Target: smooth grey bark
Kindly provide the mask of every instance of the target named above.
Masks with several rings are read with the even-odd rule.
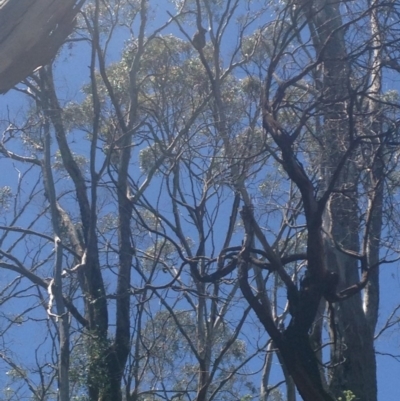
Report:
[[[384,141],[377,135],[373,145],[371,142],[372,152],[375,157],[371,164],[371,173],[367,184],[369,189],[373,195],[369,201],[369,209],[371,221],[367,245],[367,252],[368,262],[371,267],[379,264],[380,243],[383,218],[383,208],[384,188],[383,181],[385,177],[384,154]],[[371,134],[380,134],[383,132],[382,121],[382,115],[379,98],[382,93],[382,51],[384,43],[379,21],[379,9],[378,7],[371,10],[371,15],[370,20],[372,41],[374,50],[373,55],[369,106],[370,112],[370,128]],[[373,335],[377,324],[380,298],[379,293],[379,270],[376,269],[371,276],[364,292],[364,310],[371,333]]]
[[[273,345],[272,341],[269,341],[269,342],[266,349],[266,353],[264,365],[262,375],[260,389],[260,401],[268,401],[269,394],[270,390],[269,389],[270,375],[273,357],[272,347]]]
[[[319,0],[307,9],[307,18],[317,52],[323,66],[324,129],[325,157],[321,164],[321,172],[328,186],[336,167],[350,145],[352,134],[346,104],[351,98],[351,76],[340,9],[340,2],[334,2]],[[330,371],[330,389],[338,397],[346,390],[351,390],[357,398],[367,401],[377,401],[376,365],[373,338],[376,323],[379,298],[378,273],[376,269],[370,276],[370,281],[365,292],[368,300],[364,309],[361,292],[335,306],[337,322],[336,332],[337,342],[332,348],[331,353],[333,367]],[[358,172],[355,163],[349,159],[335,184],[336,193],[332,194],[324,218],[324,228],[336,242],[346,249],[358,252],[360,247],[359,240],[359,227],[357,197]],[[338,272],[340,276],[339,290],[351,286],[360,280],[358,260],[343,254],[333,248],[331,244],[327,244],[327,265],[330,270]],[[382,194],[377,195],[374,206],[377,211],[372,221],[369,239],[370,244],[368,257],[369,267],[373,267],[379,261],[379,242],[381,226],[381,216]]]
[[[70,357],[69,324],[69,316],[64,303],[62,288],[62,263],[63,259],[62,228],[62,219],[60,209],[57,203],[56,193],[52,170],[51,169],[51,142],[50,125],[49,120],[45,117],[44,128],[45,137],[44,142],[44,158],[42,162],[42,168],[44,184],[50,206],[52,224],[54,235],[54,243],[55,257],[53,277],[48,286],[49,297],[48,312],[51,317],[55,318],[58,323],[59,348],[58,363],[58,388],[60,401],[69,401],[69,377]],[[49,109],[49,100],[43,92],[41,99],[41,105],[43,109]],[[56,314],[53,314],[52,308],[53,299],[55,303]]]

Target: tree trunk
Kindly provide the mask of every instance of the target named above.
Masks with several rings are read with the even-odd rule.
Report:
[[[57,203],[56,193],[53,175],[51,167],[51,144],[50,121],[46,117],[44,125],[45,138],[44,141],[44,158],[42,162],[42,168],[44,185],[46,190],[48,200],[50,204],[51,218],[54,235],[54,240],[55,260],[53,273],[53,277],[48,286],[49,297],[48,312],[58,323],[59,350],[58,361],[58,388],[60,401],[69,401],[70,397],[69,390],[70,347],[69,316],[66,310],[63,298],[62,268],[63,258],[63,247],[62,240],[63,238],[61,226],[62,218],[60,214],[60,208]],[[41,108],[46,111],[49,107],[49,99],[46,93],[42,93],[41,102]],[[54,299],[56,313],[54,316],[51,308]]]
[[[315,46],[323,66],[323,98],[324,131],[322,140],[325,144],[326,158],[321,161],[321,172],[328,186],[340,160],[350,145],[352,135],[345,103],[350,100],[350,72],[340,10],[340,2],[334,3],[324,0],[319,0],[307,9],[308,22],[313,35]],[[373,336],[376,321],[370,325],[363,309],[361,294],[358,294],[336,306],[337,325],[336,330],[337,343],[332,347],[332,363],[334,367],[330,373],[330,388],[337,398],[346,390],[352,391],[357,398],[367,401],[377,401],[376,366]],[[324,229],[331,234],[335,242],[339,243],[345,248],[357,252],[359,248],[359,226],[357,202],[357,187],[358,173],[353,161],[348,160],[335,185],[337,192],[331,196],[324,222]],[[330,270],[338,272],[340,276],[339,289],[345,288],[359,281],[358,261],[333,249],[331,244],[327,244],[327,265]],[[375,231],[380,232],[380,222],[376,223]],[[376,290],[377,276],[372,284]]]

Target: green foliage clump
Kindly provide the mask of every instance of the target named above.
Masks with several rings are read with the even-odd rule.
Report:
[[[8,209],[9,207],[12,196],[12,192],[11,187],[7,186],[4,186],[0,188],[0,207],[3,209]]]
[[[356,399],[356,398],[353,392],[349,390],[345,390],[347,391],[343,391],[343,397],[339,397],[338,400],[339,401],[352,401]]]

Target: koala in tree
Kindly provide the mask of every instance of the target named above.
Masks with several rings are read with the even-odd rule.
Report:
[[[204,48],[206,44],[206,40],[205,35],[207,31],[208,30],[200,26],[200,28],[194,35],[192,39],[192,43],[195,49],[199,51]]]

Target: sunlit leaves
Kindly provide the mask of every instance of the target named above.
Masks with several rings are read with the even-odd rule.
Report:
[[[10,205],[10,202],[13,196],[12,191],[10,186],[2,186],[4,187],[0,187],[0,208],[3,210],[8,209]]]
[[[140,151],[139,156],[140,167],[143,172],[147,174],[156,165],[156,163],[160,158],[163,154],[163,153],[159,144],[153,144],[145,148]]]
[[[141,341],[143,348],[142,352],[146,356],[143,360],[148,362],[152,368],[148,371],[153,373],[155,379],[158,377],[171,384],[175,390],[184,390],[195,391],[197,382],[197,366],[195,361],[191,355],[188,339],[194,341],[198,334],[197,331],[196,316],[192,312],[175,309],[169,312],[165,311],[158,312],[149,320],[144,329]],[[215,380],[215,386],[218,386],[218,381],[224,377],[229,371],[231,367],[230,362],[242,360],[246,353],[246,347],[244,341],[236,340],[229,349],[220,369],[221,375],[217,374]],[[214,346],[221,350],[226,344],[232,334],[227,325],[223,324],[215,331],[213,338]],[[152,376],[149,372],[146,379],[151,382]],[[180,368],[179,373],[174,368],[179,364]]]
[[[61,155],[59,151],[57,151],[55,155],[55,159],[53,165],[53,169],[61,171],[65,171],[65,167],[62,160]],[[82,169],[84,169],[87,164],[87,159],[85,156],[74,154],[73,156],[78,166]]]

